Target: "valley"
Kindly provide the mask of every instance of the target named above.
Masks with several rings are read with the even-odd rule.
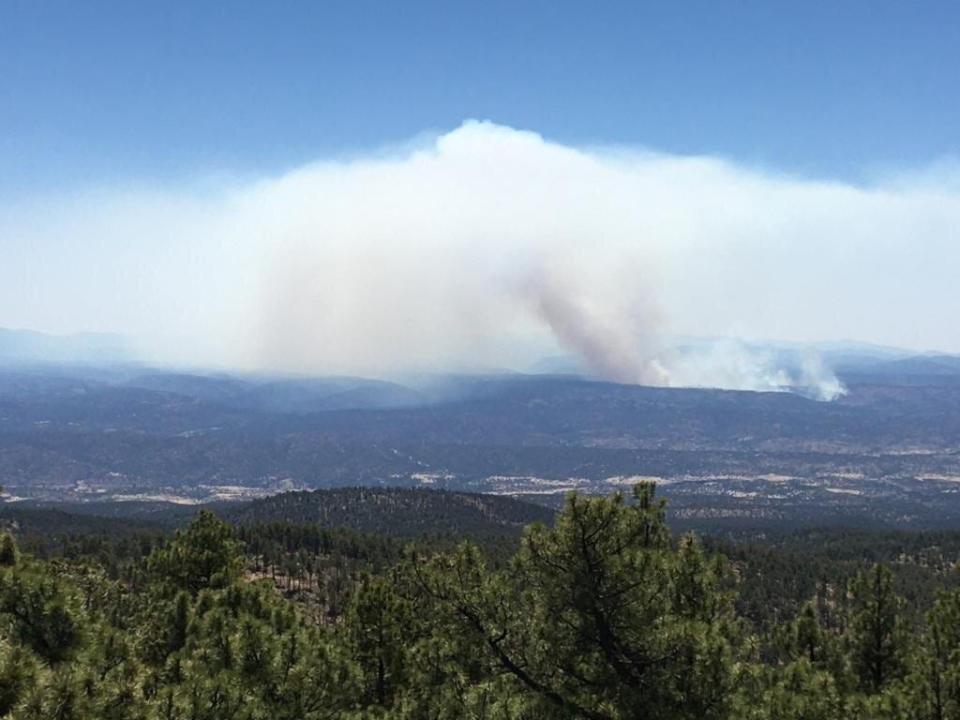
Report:
[[[429,488],[512,496],[556,509],[570,490],[599,495],[629,487],[639,479],[655,480],[669,501],[673,521],[683,526],[802,525],[813,523],[898,527],[949,527],[960,519],[960,378],[956,364],[898,360],[847,366],[844,377],[848,393],[833,402],[820,402],[787,392],[748,392],[630,386],[557,375],[441,376],[408,385],[354,378],[303,379],[191,374],[136,368],[8,368],[0,372],[0,477],[6,503],[167,503],[189,505],[249,500],[295,490],[361,486]]]

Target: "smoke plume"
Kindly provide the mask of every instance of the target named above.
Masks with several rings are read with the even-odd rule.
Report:
[[[842,386],[814,356],[791,368],[747,342],[678,349],[665,339],[675,335],[773,338],[802,342],[853,337],[880,343],[960,351],[960,334],[938,320],[960,312],[953,274],[960,261],[960,192],[928,173],[877,181],[872,187],[783,177],[714,158],[677,156],[613,148],[575,148],[494,124],[470,122],[453,131],[390,151],[311,164],[271,178],[213,178],[187,186],[89,190],[58,198],[38,198],[1,207],[0,324],[50,331],[105,330],[131,334],[147,356],[174,362],[323,374],[388,375],[409,370],[525,368],[539,358],[562,351],[575,353],[589,373],[620,382],[762,390],[794,389],[822,399],[837,396]]]
[[[636,298],[632,307],[622,307],[617,303],[597,304],[588,288],[579,287],[574,277],[564,277],[543,267],[530,280],[530,303],[535,316],[544,322],[559,345],[576,355],[588,371],[604,379],[633,384],[661,385],[669,383],[669,377],[663,368],[650,357],[656,346],[653,330],[656,326],[656,320],[641,301]]]

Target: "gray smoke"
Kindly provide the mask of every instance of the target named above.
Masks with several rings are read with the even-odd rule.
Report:
[[[668,378],[659,366],[648,358],[654,347],[651,330],[655,322],[637,306],[629,314],[608,305],[597,307],[591,305],[590,297],[580,292],[574,283],[560,281],[559,276],[540,271],[530,283],[530,297],[534,313],[547,325],[558,344],[576,355],[591,373],[608,380],[632,384],[663,385],[668,383]]]

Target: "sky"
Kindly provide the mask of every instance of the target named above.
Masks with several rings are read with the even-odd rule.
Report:
[[[400,142],[425,132],[448,130],[473,117],[533,131],[560,142],[638,145],[672,153],[720,155],[743,163],[809,176],[861,180],[877,172],[922,165],[956,153],[960,123],[960,4],[948,1],[841,0],[837,2],[482,2],[162,2],[6,0],[0,4],[0,162],[5,193],[110,181],[182,178],[210,172],[257,173],[279,171],[309,160]]]
[[[952,2],[400,3],[297,3],[59,2],[8,0],[0,4],[0,254],[0,325],[57,332],[116,331],[138,337],[151,353],[173,359],[315,370],[373,369],[385,345],[412,365],[434,358],[516,364],[552,349],[574,350],[613,376],[650,377],[630,354],[650,336],[669,333],[775,337],[797,341],[849,339],[960,352],[953,274],[960,264],[960,5]],[[424,326],[404,350],[397,327]]]

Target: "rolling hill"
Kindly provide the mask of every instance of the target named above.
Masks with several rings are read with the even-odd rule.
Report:
[[[501,496],[420,489],[382,488],[339,488],[332,490],[284,493],[234,507],[225,507],[220,510],[224,518],[241,525],[276,523],[316,524],[326,528],[347,528],[358,532],[410,537],[424,535],[476,536],[480,535],[517,534],[525,525],[536,522],[551,523],[554,512],[544,507]]]

